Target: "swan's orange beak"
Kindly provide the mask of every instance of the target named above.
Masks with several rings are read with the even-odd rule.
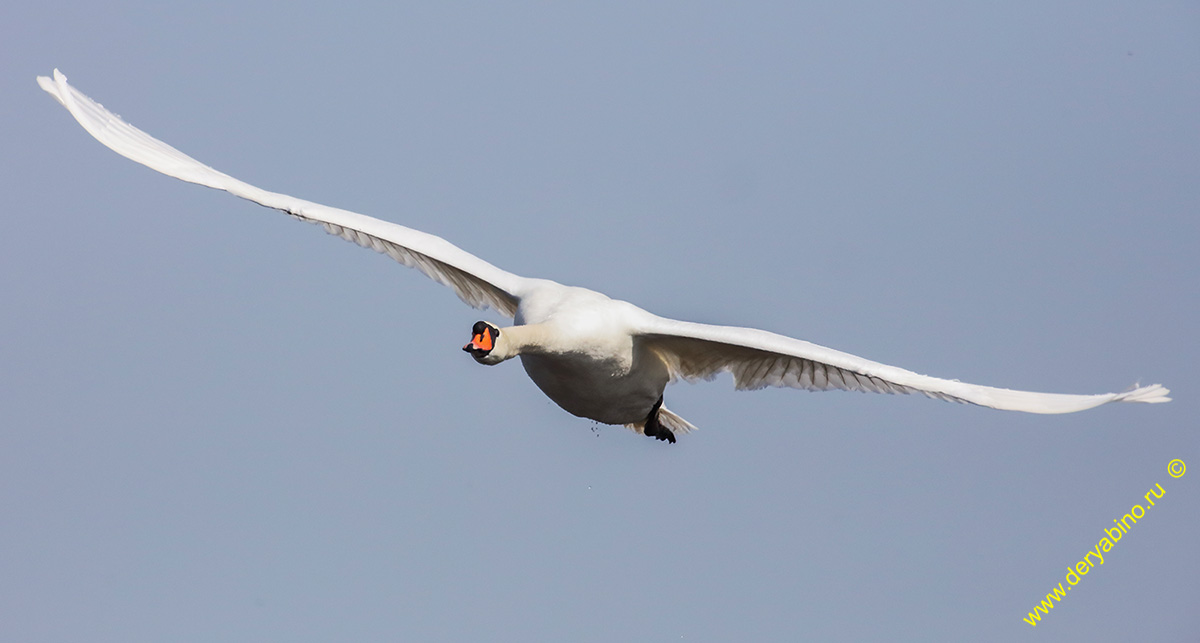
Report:
[[[478,333],[474,335],[472,341],[464,346],[463,350],[467,352],[479,351],[485,353],[491,351],[494,345],[494,339],[490,328],[485,327]]]

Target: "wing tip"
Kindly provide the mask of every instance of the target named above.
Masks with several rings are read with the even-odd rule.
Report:
[[[58,83],[66,84],[66,77],[55,67],[52,76],[37,76],[36,79],[40,88],[53,96],[62,104],[63,100]]]
[[[1170,390],[1160,384],[1155,384],[1143,387],[1135,387],[1128,391],[1122,393],[1116,394],[1112,401],[1149,403],[1164,403],[1173,400],[1169,396]]]

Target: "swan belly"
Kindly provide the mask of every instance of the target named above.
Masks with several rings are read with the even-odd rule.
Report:
[[[631,424],[643,422],[660,398],[669,378],[666,366],[656,357],[631,361],[597,357],[583,353],[544,354],[522,354],[520,358],[529,377],[550,399],[571,414],[607,424]]]

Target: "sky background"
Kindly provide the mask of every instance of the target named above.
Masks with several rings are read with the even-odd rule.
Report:
[[[1200,7],[1191,2],[821,3],[566,3],[49,2],[0,7],[0,195],[0,640],[14,641],[638,640],[1194,641],[1200,626],[1200,439],[1197,432],[1200,347]],[[765,328],[939,377],[1031,390],[1096,394],[1159,381],[1174,390],[1172,404],[1110,406],[1064,417],[1008,413],[911,397],[778,390],[734,393],[730,379],[668,388],[667,405],[702,428],[672,446],[567,415],[542,395],[515,362],[484,369],[459,350],[476,319],[504,320],[463,306],[448,290],[382,257],[257,205],[156,174],[101,147],[34,80],[58,67],[89,96],[199,160],[256,185],[434,232],[514,273],[594,288],[671,318]],[[1166,495],[1035,629],[1021,619],[1155,483]],[[1182,479],[1166,473],[1175,457],[1193,466]]]

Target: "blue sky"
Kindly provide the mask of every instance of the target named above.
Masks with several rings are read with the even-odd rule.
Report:
[[[190,4],[47,2],[0,9],[5,234],[0,236],[0,623],[3,640],[692,640],[998,640],[1185,641],[1195,634],[1200,457],[1195,398],[1200,175],[1200,11],[1189,3],[821,4],[610,3],[591,7],[555,3],[378,5],[247,2]],[[1093,394],[1162,381],[1174,391],[1170,405],[1120,405],[1057,418],[1008,413],[911,397],[788,391],[733,392],[730,380],[668,388],[668,405],[702,428],[672,447],[567,415],[542,396],[515,363],[483,369],[459,350],[480,314],[417,273],[267,209],[158,175],[97,145],[33,80],[56,67],[108,108],[209,165],[257,185],[431,231],[513,272],[594,288],[670,317],[765,328],[932,375],[1004,387]],[[1155,483],[1167,493],[1035,629],[1021,619]],[[1191,474],[1172,479],[1166,464],[1177,457],[1195,465]]]

